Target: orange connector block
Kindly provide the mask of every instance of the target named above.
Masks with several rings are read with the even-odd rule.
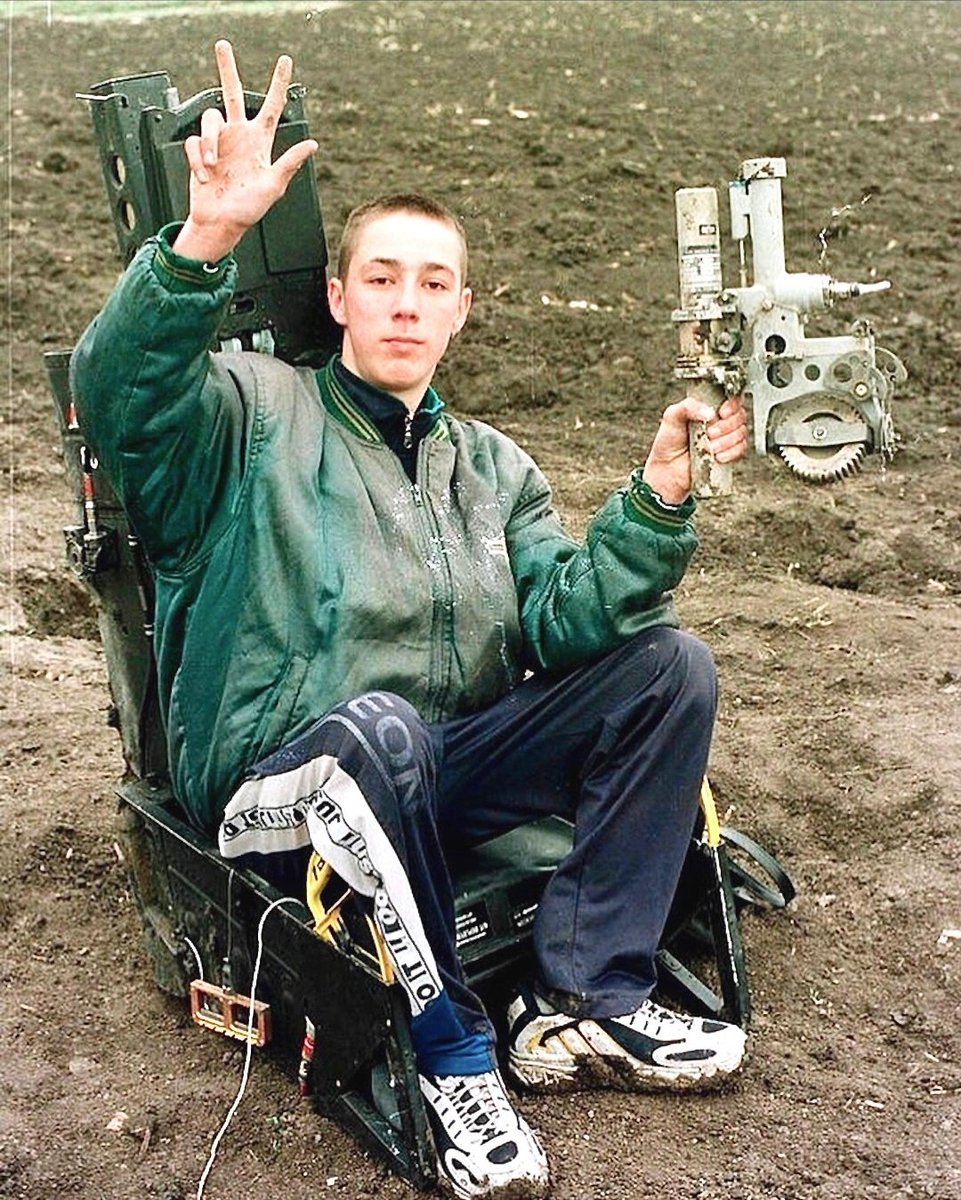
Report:
[[[224,1035],[260,1047],[270,1041],[271,1031],[270,1005],[262,1001],[251,1001],[249,997],[227,990],[202,980],[193,980],[190,985],[191,1017],[196,1024]]]

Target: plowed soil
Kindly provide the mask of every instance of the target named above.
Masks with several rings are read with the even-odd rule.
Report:
[[[332,7],[200,5],[143,20],[80,21],[69,3],[5,10],[7,347],[3,469],[6,504],[0,752],[0,1196],[178,1200],[194,1195],[209,1147],[239,1084],[241,1054],[191,1025],[184,1005],[157,992],[116,844],[114,784],[123,768],[91,602],[65,566],[61,528],[74,520],[41,353],[71,346],[108,293],[119,267],[83,90],[105,78],[166,69],[186,97],[212,84],[212,41],[230,35],[248,85],[263,89],[277,52],[292,52],[321,152],[315,165],[331,241],[353,203],[385,189],[428,189],[461,211],[472,235],[476,310],[438,383],[454,410],[495,421],[530,448],[555,483],[558,505],[575,531],[643,456],[660,411],[674,394],[675,188],[727,182],[745,157],[786,156],[785,217],[789,267],[857,279],[892,279],[892,290],[812,321],[808,335],[844,332],[854,316],[867,316],[910,374],[895,403],[899,453],[827,488],[803,483],[775,458],[753,456],[738,468],[734,497],[701,504],[702,548],[678,596],[684,622],[714,646],[725,689],[711,768],[726,816],[778,852],[801,891],[789,912],[753,915],[744,922],[755,1003],[750,1060],[733,1088],[708,1098],[611,1095],[518,1100],[552,1152],[556,1199],[763,1200],[961,1200],[961,610],[961,399],[961,221],[957,209],[961,132],[961,6],[955,3],[630,3],[415,2]],[[409,1191],[302,1101],[271,1062],[259,1059],[207,1186],[208,1197],[404,1197]]]

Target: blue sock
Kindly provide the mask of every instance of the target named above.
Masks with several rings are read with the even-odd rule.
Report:
[[[491,1037],[485,1032],[469,1032],[465,1030],[445,989],[420,1013],[411,1019],[411,1033],[420,1071],[431,1075],[477,1075],[493,1070],[496,1065]]]

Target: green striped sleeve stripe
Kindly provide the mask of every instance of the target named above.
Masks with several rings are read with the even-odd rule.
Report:
[[[654,527],[658,527],[670,532],[678,532],[687,525],[696,508],[696,502],[693,497],[689,497],[679,506],[666,506],[647,484],[636,473],[625,497],[625,512],[631,518]]]
[[[166,226],[158,233],[156,241],[157,249],[155,260],[155,269],[159,275],[167,281],[185,284],[194,289],[198,288],[212,290],[221,285],[232,260],[232,256],[227,256],[216,263],[206,264],[183,256],[174,251],[171,244],[180,228],[180,223],[173,223]]]

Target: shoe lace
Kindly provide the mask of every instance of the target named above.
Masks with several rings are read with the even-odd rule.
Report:
[[[655,1037],[659,1036],[664,1027],[682,1025],[689,1033],[694,1027],[694,1018],[686,1014],[676,1012],[666,1009],[650,1000],[646,1000],[628,1019],[628,1023],[636,1028],[640,1027],[651,1032]]]
[[[483,1144],[502,1134],[514,1119],[514,1111],[495,1072],[489,1072],[483,1075],[466,1077],[452,1076],[437,1081],[469,1134],[477,1138]]]

